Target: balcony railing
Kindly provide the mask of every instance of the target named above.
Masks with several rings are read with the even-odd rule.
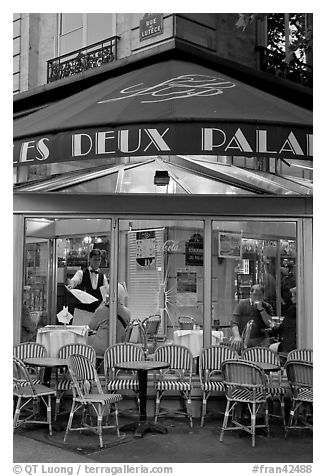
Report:
[[[77,74],[84,71],[102,66],[102,65],[113,61],[117,59],[117,44],[119,37],[115,36],[104,40],[64,55],[52,59],[47,62],[47,83],[48,83]]]
[[[257,47],[260,54],[260,66],[261,70],[289,80],[310,87],[313,85],[313,69],[311,66],[301,62],[297,59],[293,58],[287,64],[285,60],[285,55],[264,47]]]

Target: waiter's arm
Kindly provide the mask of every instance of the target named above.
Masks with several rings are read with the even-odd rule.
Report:
[[[77,286],[82,282],[83,275],[83,271],[82,270],[78,270],[75,274],[70,280],[69,284],[67,285],[68,289],[73,289]]]

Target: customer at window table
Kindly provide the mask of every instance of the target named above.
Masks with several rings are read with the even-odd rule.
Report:
[[[96,301],[90,304],[85,304],[78,301],[75,306],[73,318],[73,325],[84,325],[88,324],[96,310],[102,301],[101,286],[106,286],[108,295],[109,289],[108,282],[106,276],[98,272],[101,260],[101,250],[97,249],[93,249],[89,255],[89,265],[87,269],[83,270],[78,270],[71,279],[67,289],[72,289],[76,288],[86,292],[98,299]]]
[[[28,342],[35,341],[36,336],[37,322],[35,321],[31,318],[29,310],[25,304],[23,304],[22,307],[22,314],[21,335],[21,342]]]
[[[266,336],[266,330],[273,328],[273,324],[272,317],[274,314],[272,306],[263,300],[264,290],[262,286],[256,284],[251,287],[250,294],[250,298],[240,300],[234,310],[230,324],[233,336],[232,345],[237,351],[241,351],[242,341],[241,335],[246,325],[250,320],[254,321],[249,340],[248,347],[261,346],[268,346],[270,342],[270,338]]]
[[[278,334],[280,342],[272,344],[271,348],[278,352],[289,352],[297,348],[296,339],[296,287],[290,289],[291,297],[291,303],[285,312],[283,321],[280,325],[276,330],[275,334]]]
[[[88,344],[94,347],[98,355],[103,355],[109,344],[110,323],[109,314],[109,305],[103,302],[102,302],[95,312],[89,324],[89,328],[96,333],[88,336]],[[130,320],[130,312],[127,307],[122,303],[124,290],[122,285],[118,282],[118,297],[117,312],[118,316],[116,327],[116,332],[117,342],[121,342],[124,340],[125,330]]]

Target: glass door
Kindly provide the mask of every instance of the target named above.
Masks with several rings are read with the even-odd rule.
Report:
[[[109,281],[110,268],[111,226],[111,220],[107,219],[69,218],[25,218],[25,232],[23,280],[22,325],[21,340],[35,340],[38,328],[50,324],[58,324],[57,314],[67,305],[69,312],[73,315],[77,299],[67,290],[66,286],[77,271],[88,267],[89,261],[89,254],[92,249],[100,249],[101,259],[99,266],[99,273],[105,275]],[[28,318],[30,324],[25,324]],[[29,329],[27,333],[25,327]]]
[[[159,314],[161,318],[161,324],[158,333],[158,340],[162,342],[178,342],[182,344],[182,332],[185,326],[180,323],[180,317],[187,317],[191,323],[191,329],[197,325],[199,344],[193,345],[191,349],[195,356],[199,355],[199,350],[202,346],[204,262],[204,225],[202,220],[171,220],[131,219],[133,220],[119,220],[118,281],[126,286],[125,302],[131,313],[131,319],[138,319],[142,321],[152,314]]]

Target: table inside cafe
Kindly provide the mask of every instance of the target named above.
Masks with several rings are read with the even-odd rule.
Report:
[[[174,331],[174,343],[180,345],[186,346],[191,352],[194,358],[198,357],[203,347],[203,330],[195,329],[193,330],[178,330]],[[223,339],[223,331],[212,331],[212,345],[218,345]]]
[[[36,342],[45,346],[47,353],[47,357],[56,357],[59,349],[63,345],[75,343],[80,344],[87,344],[88,328],[87,324],[83,326],[61,325],[48,325],[37,330]]]

